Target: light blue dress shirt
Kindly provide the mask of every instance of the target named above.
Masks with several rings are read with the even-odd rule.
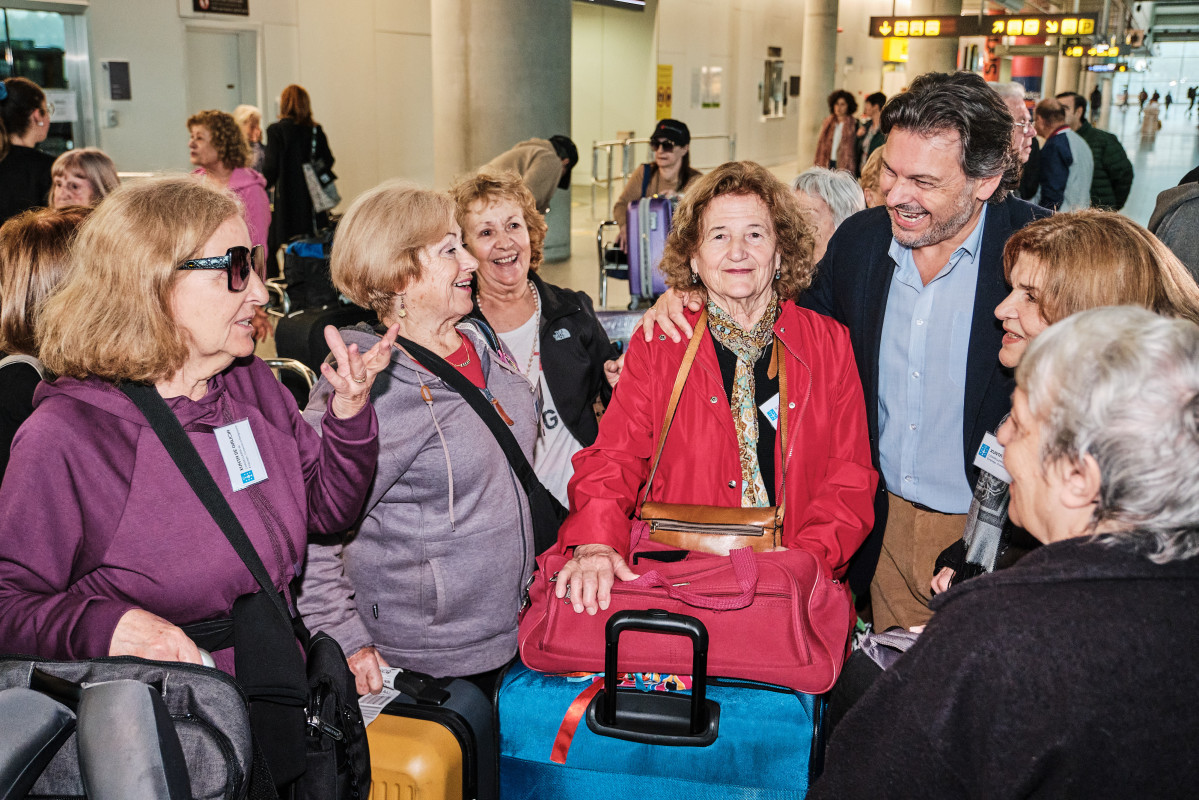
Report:
[[[972,494],[963,466],[964,392],[980,252],[986,214],[985,206],[974,229],[932,280],[924,286],[910,249],[893,240],[888,252],[896,265],[888,293],[880,343],[878,410],[880,463],[887,490],[906,499],[944,513],[964,514],[969,510]]]

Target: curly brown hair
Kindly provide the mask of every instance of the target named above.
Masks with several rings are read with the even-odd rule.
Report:
[[[704,235],[704,212],[713,199],[723,195],[755,195],[766,205],[774,228],[777,249],[781,257],[781,277],[774,281],[774,288],[781,300],[793,300],[810,285],[815,273],[813,228],[788,186],[759,164],[748,161],[726,163],[694,181],[678,207],[660,266],[668,285],[678,290],[707,294],[706,287],[692,282],[691,260],[698,251]]]
[[[218,110],[204,110],[193,115],[186,121],[189,132],[193,127],[200,126],[206,128],[212,137],[212,144],[220,160],[226,167],[233,169],[245,167],[250,163],[251,153],[249,145],[232,115]]]
[[[535,198],[521,177],[514,171],[484,172],[460,179],[449,192],[457,206],[456,219],[463,232],[463,241],[470,250],[473,232],[467,229],[467,216],[476,202],[485,205],[509,199],[521,209],[531,242],[530,270],[536,272],[543,262],[547,225],[542,214],[537,210]]]

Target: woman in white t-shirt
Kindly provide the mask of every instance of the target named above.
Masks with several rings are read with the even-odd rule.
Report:
[[[591,300],[586,294],[545,283],[536,273],[542,261],[546,226],[532,195],[519,176],[509,171],[496,174],[482,173],[460,181],[452,191],[465,245],[479,262],[473,315],[486,321],[500,337],[541,401],[541,428],[532,463],[539,479],[564,505],[568,504],[566,488],[572,473],[571,456],[594,442],[597,434],[596,399],[605,407],[612,393],[606,370],[615,376],[616,350],[596,317]]]

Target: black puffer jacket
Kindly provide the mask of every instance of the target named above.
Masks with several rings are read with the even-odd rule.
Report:
[[[1133,167],[1123,146],[1115,135],[1097,128],[1084,119],[1081,127],[1077,132],[1092,149],[1094,168],[1091,190],[1091,206],[1110,210],[1118,210],[1123,207],[1129,195],[1134,175]]]
[[[593,444],[599,430],[593,407],[596,396],[606,406],[613,393],[604,374],[603,364],[619,355],[596,316],[591,299],[586,293],[563,288],[545,282],[531,270],[529,274],[541,298],[541,320],[538,334],[543,372],[559,413],[574,438],[586,448]],[[471,315],[485,320],[476,303]]]

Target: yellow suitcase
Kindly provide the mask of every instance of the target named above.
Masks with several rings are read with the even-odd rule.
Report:
[[[367,727],[372,773],[370,800],[497,800],[497,765],[492,702],[473,683],[452,679],[433,679],[418,673],[406,672],[397,677],[397,688],[406,693],[390,703]]]
[[[367,736],[371,756],[372,776],[370,800],[414,800],[428,798],[463,798],[463,754],[458,739],[445,727],[435,722],[383,713],[367,727]]]

